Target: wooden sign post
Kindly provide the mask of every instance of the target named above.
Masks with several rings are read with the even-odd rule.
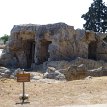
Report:
[[[21,97],[22,101],[23,104],[25,102],[23,101],[27,99],[27,96],[25,96],[25,82],[30,82],[30,73],[24,73],[24,71],[21,73],[17,73],[17,82],[22,82],[23,84],[23,93]]]

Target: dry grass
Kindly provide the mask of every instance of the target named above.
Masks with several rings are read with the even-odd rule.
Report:
[[[29,94],[30,98],[29,97],[30,104],[26,104],[22,107],[39,107],[56,106],[72,104],[90,104],[107,103],[107,77],[97,77],[89,80],[78,80],[66,82],[55,82],[50,83],[37,81],[31,81],[30,83],[26,83],[26,93]],[[20,102],[18,98],[19,98],[19,94],[22,93],[22,83],[18,83],[14,80],[13,79],[9,79],[5,80],[1,79],[0,82],[0,107],[21,107],[21,104],[15,105],[15,103]]]

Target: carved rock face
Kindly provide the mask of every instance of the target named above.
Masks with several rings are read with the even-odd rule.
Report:
[[[26,25],[15,25],[11,31],[11,35],[9,41],[9,42],[5,50],[6,50],[4,54],[9,54],[10,56],[15,58],[17,63],[17,66],[23,68],[30,68],[32,65],[37,64],[42,64],[46,61],[55,61],[66,60],[70,61],[78,57],[87,58],[87,59],[90,58],[95,60],[99,59],[98,60],[104,59],[102,60],[107,60],[107,56],[104,54],[103,55],[99,54],[100,52],[100,48],[98,47],[102,47],[101,41],[102,43],[104,38],[100,38],[99,34],[94,33],[96,32],[89,32],[82,30],[79,29],[75,30],[73,26],[69,26],[63,23],[55,23],[57,24],[39,25],[30,24]],[[93,44],[90,46],[91,43],[95,42],[95,52],[93,52]],[[107,49],[106,46],[107,48],[106,44],[105,46],[102,50],[102,52],[105,53]],[[2,62],[0,62],[0,64],[6,65],[8,63],[4,61]],[[106,37],[105,34],[103,34],[103,37]],[[93,55],[95,57],[90,57]],[[8,49],[8,53],[7,51]]]

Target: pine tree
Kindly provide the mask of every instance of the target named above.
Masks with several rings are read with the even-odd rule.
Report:
[[[89,11],[85,14],[84,14],[80,17],[82,18],[87,21],[86,22],[83,26],[86,30],[92,30],[96,32],[107,32],[107,7],[103,1],[101,0],[93,0],[93,2],[89,8]]]

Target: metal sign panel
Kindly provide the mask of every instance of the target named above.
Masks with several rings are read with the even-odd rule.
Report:
[[[17,73],[17,82],[30,82],[30,73]]]

